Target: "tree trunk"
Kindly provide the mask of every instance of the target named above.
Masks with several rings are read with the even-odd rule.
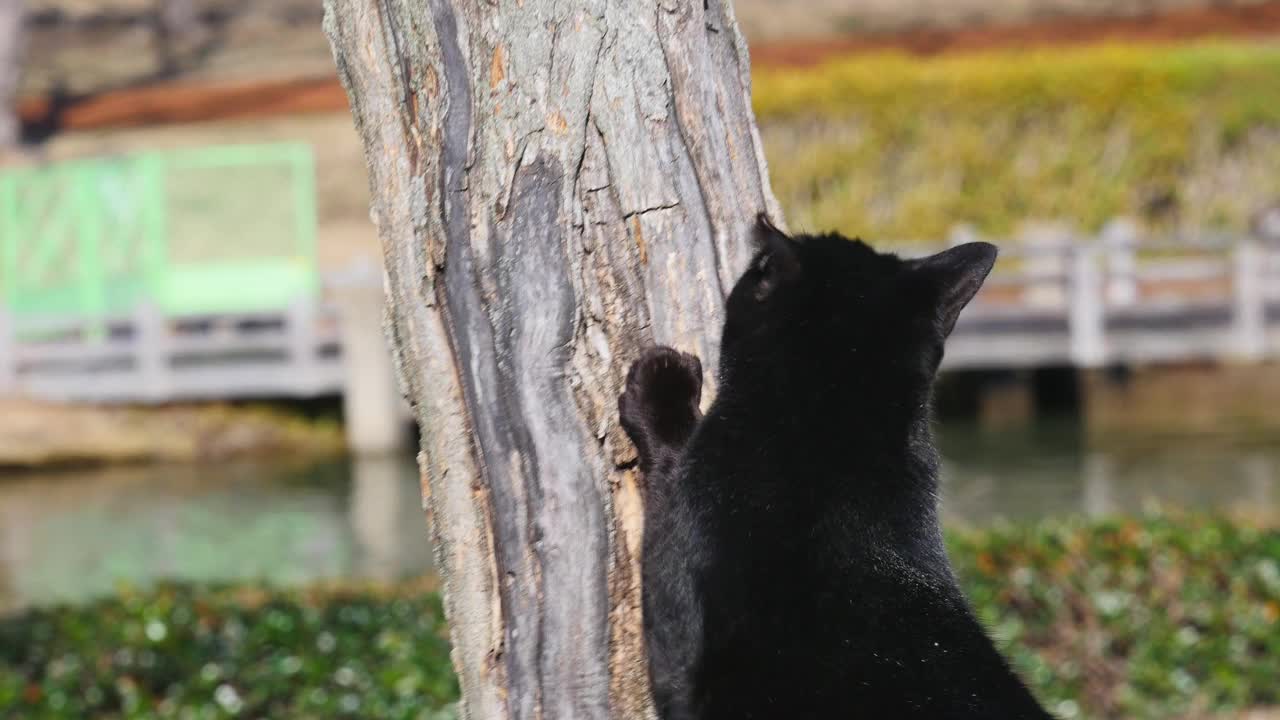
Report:
[[[17,98],[25,50],[24,36],[25,0],[0,0],[0,159],[20,141],[21,128],[17,114]]]
[[[376,222],[384,248],[390,343],[421,429],[423,495],[437,549],[466,713],[472,718],[639,718],[651,714],[641,634],[638,560],[642,499],[631,448],[617,422],[616,400],[627,367],[640,348],[658,341],[698,353],[713,370],[724,296],[748,258],[747,228],[762,209],[778,217],[751,108],[747,52],[727,1],[643,0],[555,3],[538,0],[326,0],[326,27],[366,152]]]

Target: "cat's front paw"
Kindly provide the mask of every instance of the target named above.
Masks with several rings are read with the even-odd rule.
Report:
[[[619,398],[619,409],[622,426],[638,449],[641,469],[648,470],[660,454],[679,451],[690,437],[699,419],[702,384],[702,366],[698,357],[663,346],[656,346],[646,350],[629,370],[624,391]]]

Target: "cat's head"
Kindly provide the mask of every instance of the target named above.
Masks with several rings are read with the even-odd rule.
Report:
[[[858,378],[878,383],[915,382],[927,389],[941,361],[943,345],[963,308],[970,302],[993,267],[997,253],[995,246],[979,242],[964,244],[922,259],[902,259],[837,234],[787,236],[761,215],[753,232],[757,253],[729,296],[722,347],[723,371],[728,376],[746,370],[756,381],[767,380],[759,373],[809,373],[830,383],[839,377]]]

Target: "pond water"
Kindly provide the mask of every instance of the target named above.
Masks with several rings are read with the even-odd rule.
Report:
[[[376,460],[347,460],[317,464],[227,464],[108,469],[0,476],[0,608],[86,599],[123,584],[138,585],[164,578],[203,580],[267,580],[276,584],[300,584],[318,580],[358,578],[388,580],[431,570],[431,555],[413,460],[407,457]],[[1106,447],[1091,446],[1070,426],[1044,425],[1012,432],[988,432],[955,423],[942,426],[941,441],[944,457],[944,515],[948,523],[969,525],[1068,514],[1097,515],[1159,508],[1228,511],[1270,521],[1280,520],[1280,443],[1277,438],[1108,439]]]
[[[118,468],[0,477],[0,607],[86,599],[125,584],[134,586],[165,578],[200,580],[265,580],[273,584],[291,585],[329,579],[392,580],[431,568],[429,536],[422,513],[414,460],[410,457],[304,464],[222,463],[207,465]]]
[[[1026,520],[1049,516],[1078,515],[1096,516],[1153,511],[1221,512],[1259,522],[1280,522],[1280,437],[1229,435],[1177,437],[1117,435],[1092,444],[1068,424],[1044,424],[1002,432],[984,431],[969,425],[945,425],[939,439],[944,460],[943,516],[951,525],[982,525],[1003,520]]]

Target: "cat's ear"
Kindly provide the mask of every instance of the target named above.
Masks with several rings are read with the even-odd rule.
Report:
[[[760,212],[752,232],[752,242],[757,251],[752,268],[759,276],[755,292],[756,298],[762,300],[770,295],[777,287],[798,277],[800,273],[800,263],[797,244],[795,240],[773,225],[766,214]]]
[[[957,246],[928,257],[910,261],[911,271],[921,284],[935,312],[935,318],[944,338],[952,332],[959,314],[974,297],[993,268],[998,252],[996,246],[983,242],[972,242]]]

